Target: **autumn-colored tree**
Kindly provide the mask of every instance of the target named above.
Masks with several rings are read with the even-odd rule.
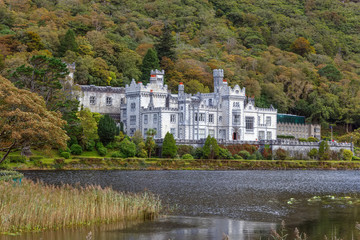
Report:
[[[290,47],[292,51],[302,56],[304,56],[310,53],[315,53],[315,49],[306,38],[302,37],[299,37],[294,41]]]
[[[65,148],[68,137],[63,129],[65,121],[61,119],[61,114],[59,113],[47,110],[43,99],[38,95],[29,91],[16,88],[10,81],[0,76],[0,147],[1,151],[6,151],[0,162],[4,161],[5,159],[11,151],[21,149],[26,146],[41,147],[47,146],[59,148]]]
[[[35,50],[39,50],[44,49],[44,45],[39,34],[31,31],[27,31],[21,36],[20,41],[27,45],[27,50],[30,52]]]

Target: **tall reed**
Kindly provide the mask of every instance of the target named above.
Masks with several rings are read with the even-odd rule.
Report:
[[[134,220],[143,219],[150,219],[156,217],[161,208],[161,203],[159,199],[152,194],[146,192],[139,194],[127,194],[115,191],[110,188],[102,188],[99,186],[75,187],[68,185],[56,186],[43,184],[39,182],[35,183],[25,179],[21,185],[16,186],[10,182],[0,182],[0,233],[27,231],[39,231],[47,229],[55,229],[69,226],[105,222]]]

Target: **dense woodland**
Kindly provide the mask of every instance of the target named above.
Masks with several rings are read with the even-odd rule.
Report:
[[[63,61],[76,64],[75,82],[81,84],[124,86],[133,78],[144,82],[148,81],[149,69],[159,67],[166,70],[166,82],[172,91],[176,93],[178,82],[184,82],[186,91],[190,93],[213,91],[212,69],[223,68],[230,85],[238,84],[246,88],[247,96],[255,96],[257,106],[268,106],[272,103],[280,112],[304,115],[311,122],[340,125],[352,129],[360,127],[360,1],[316,0],[198,0],[155,0],[151,1],[129,0],[0,0],[0,74],[14,82],[20,77],[16,73],[28,71],[27,67],[36,67],[32,57],[42,55],[55,61],[58,57]]]

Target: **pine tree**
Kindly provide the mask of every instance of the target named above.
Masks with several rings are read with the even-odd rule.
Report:
[[[113,141],[117,132],[117,129],[115,121],[108,115],[106,113],[100,120],[98,126],[98,134],[101,142],[105,145]]]
[[[74,31],[71,29],[69,29],[66,33],[64,37],[61,39],[59,48],[59,52],[60,56],[64,56],[67,50],[74,51],[72,52],[77,52],[78,48],[78,46],[76,42],[75,35]]]
[[[162,149],[162,155],[163,157],[167,157],[174,158],[175,157],[177,153],[177,149],[176,142],[172,134],[168,132],[167,133],[164,139]]]
[[[142,74],[141,79],[141,81],[144,83],[148,83],[149,81],[150,70],[158,69],[160,68],[159,61],[156,50],[151,48],[150,47],[147,52],[143,59],[141,69]]]
[[[171,30],[166,24],[162,30],[162,34],[163,33],[160,38],[158,43],[157,43],[155,47],[160,61],[162,58],[163,57],[167,57],[174,61],[175,57],[175,53],[174,48],[176,47],[176,43],[172,35],[171,34]]]

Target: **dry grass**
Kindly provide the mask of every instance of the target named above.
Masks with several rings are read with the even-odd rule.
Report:
[[[147,193],[137,194],[130,194],[120,193],[108,188],[102,188],[98,186],[78,187],[73,187],[69,185],[65,185],[58,187],[41,183],[36,183],[25,179],[21,186],[15,186],[10,182],[0,182],[0,233],[11,233],[25,231],[39,231],[47,229],[56,229],[68,226],[105,222],[120,221],[140,219],[150,219],[155,217],[159,212],[161,208],[161,203],[159,199],[152,194]]]

